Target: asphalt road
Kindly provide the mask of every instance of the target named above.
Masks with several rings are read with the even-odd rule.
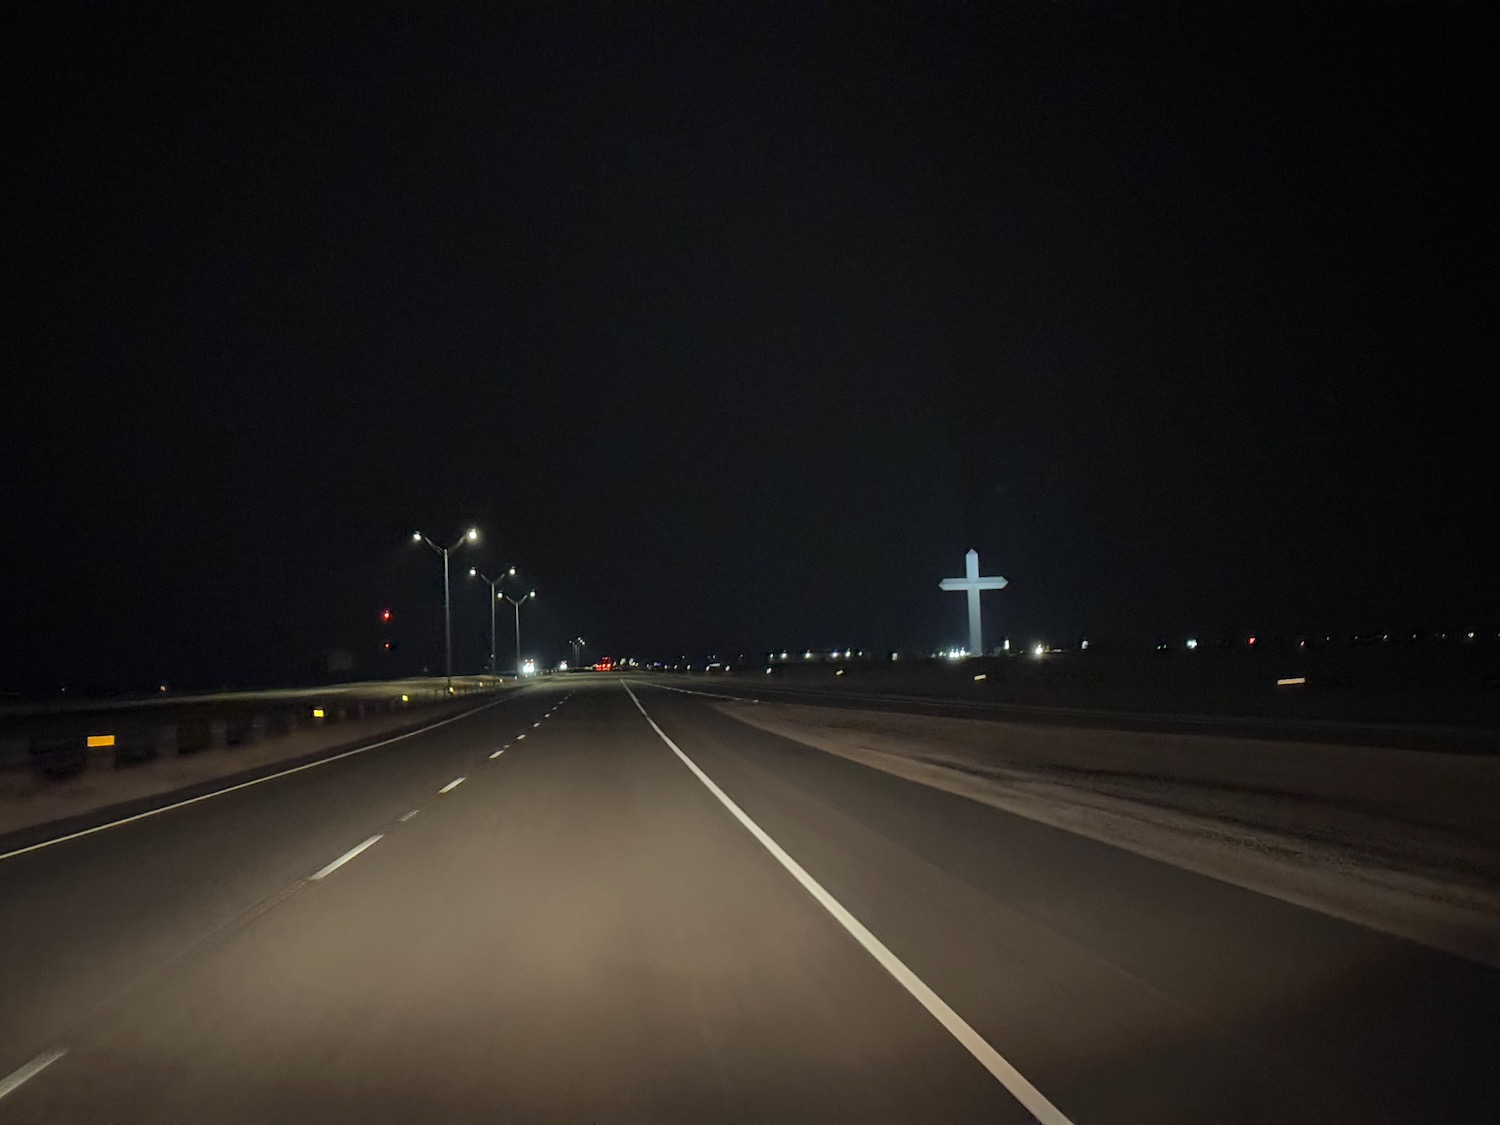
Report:
[[[539,684],[460,720],[391,745],[0,860],[0,1122],[346,1122],[776,1120],[1029,1121],[1021,1100],[1073,1122],[1494,1121],[1500,1101],[1500,973],[835,758],[741,724],[692,697],[634,684],[659,734],[616,677]]]

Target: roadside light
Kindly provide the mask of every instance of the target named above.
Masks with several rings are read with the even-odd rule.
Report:
[[[389,608],[381,610],[380,617],[383,622],[389,622],[392,618],[392,612]]]
[[[466,537],[470,542],[477,541],[478,535],[477,528],[471,528],[466,532]]]
[[[412,538],[412,542],[421,542],[423,537],[421,533],[418,531],[413,533]]]
[[[516,568],[513,566],[509,567],[507,572],[508,576],[514,576],[516,572]]]

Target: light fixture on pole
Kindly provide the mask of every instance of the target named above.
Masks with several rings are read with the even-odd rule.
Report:
[[[459,539],[449,546],[441,546],[419,531],[413,533],[413,541],[425,543],[443,558],[444,574],[445,648],[445,674],[448,695],[452,695],[451,593],[449,567],[449,554],[467,542],[475,542],[478,538],[477,528],[470,527]]]
[[[520,676],[522,669],[519,623],[519,608],[525,602],[536,597],[536,592],[533,588],[529,593],[518,599],[502,593],[501,596],[515,607],[515,644],[516,674]]]
[[[516,573],[513,565],[505,572],[493,579],[486,576],[475,567],[470,568],[469,573],[470,577],[477,577],[490,586],[492,593],[489,603],[490,607],[491,641],[489,659],[489,669],[492,676],[498,674],[496,642],[496,627],[495,604],[502,596],[499,589],[505,578]]]

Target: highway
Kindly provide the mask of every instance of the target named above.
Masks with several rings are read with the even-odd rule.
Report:
[[[698,696],[604,674],[541,681],[459,719],[365,752],[24,851],[0,849],[0,1123],[661,1121],[1452,1122],[1494,1120],[1500,1100],[1500,972],[862,766],[742,724]]]

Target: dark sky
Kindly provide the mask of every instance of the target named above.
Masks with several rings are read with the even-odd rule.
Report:
[[[370,8],[358,23],[311,11],[231,22],[207,4],[179,10],[47,3],[7,17],[3,541],[1,691],[87,685],[275,683],[309,679],[330,646],[354,650],[359,675],[440,665],[440,563],[409,532],[449,538],[474,521],[485,540],[455,571],[515,563],[540,592],[522,625],[551,659],[575,633],[620,656],[812,645],[927,646],[963,640],[963,599],[935,589],[972,545],[1013,587],[986,600],[992,634],[1149,642],[1161,635],[1497,626],[1495,497],[1495,182],[1481,170],[1495,142],[1494,22],[1487,5],[1362,5],[1320,14],[1204,4],[1154,16],[1067,5],[493,5],[482,20]],[[487,647],[483,587],[465,579],[454,596],[459,667],[476,670]],[[389,605],[400,649],[384,656],[376,616]]]

